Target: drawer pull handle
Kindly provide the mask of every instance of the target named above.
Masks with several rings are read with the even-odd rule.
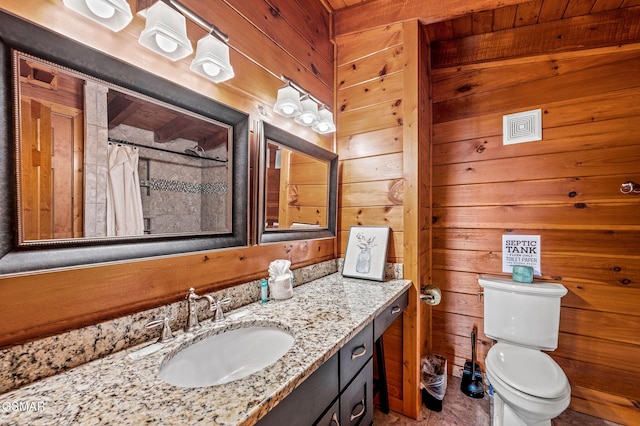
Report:
[[[361,349],[361,352],[353,351],[351,357],[352,360],[363,356],[367,353],[366,346],[364,343],[363,345],[356,348],[356,350]]]
[[[354,408],[358,406],[357,405],[361,405],[362,407],[363,408],[359,412],[355,414],[351,414],[350,419],[351,422],[356,419],[360,417],[364,414],[366,410],[365,401],[363,398],[360,403],[356,405]]]
[[[335,423],[335,425],[340,426],[340,424],[337,417],[337,413],[334,412],[331,419],[331,423]]]
[[[402,309],[398,306],[394,306],[391,311],[391,314],[394,315],[400,312],[401,310]]]

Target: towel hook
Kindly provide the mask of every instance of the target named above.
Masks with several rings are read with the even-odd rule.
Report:
[[[620,188],[620,192],[624,194],[640,194],[640,189],[638,184],[634,182],[630,181],[626,181],[628,182],[622,183]]]

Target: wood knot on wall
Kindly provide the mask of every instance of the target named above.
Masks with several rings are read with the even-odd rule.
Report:
[[[289,185],[288,189],[287,200],[288,205],[293,206],[297,204],[299,196],[298,191],[298,186],[296,185]]]
[[[277,18],[281,16],[280,11],[278,8],[271,6],[269,9],[270,12],[272,16]]]
[[[404,201],[404,179],[395,179],[391,184],[389,188],[387,197],[389,201],[395,205],[403,205]]]

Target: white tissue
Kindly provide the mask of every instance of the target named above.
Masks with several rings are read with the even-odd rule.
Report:
[[[284,259],[279,259],[270,263],[268,270],[270,278],[277,278],[285,275],[290,273],[290,269],[291,261]]]
[[[268,270],[269,274],[269,283],[270,299],[287,299],[293,297],[292,274],[290,270],[291,262],[285,259],[279,259],[270,263]]]

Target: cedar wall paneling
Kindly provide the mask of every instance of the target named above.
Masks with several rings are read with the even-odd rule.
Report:
[[[417,286],[424,272],[417,259],[429,237],[427,228],[420,233],[416,232],[421,214],[430,217],[428,201],[421,203],[419,187],[428,177],[429,167],[420,169],[418,165],[427,160],[420,151],[418,141],[428,137],[428,108],[424,105],[428,100],[427,86],[417,88],[418,75],[427,71],[426,54],[419,54],[429,46],[419,40],[420,33],[417,22],[394,25],[337,38],[337,127],[337,150],[340,160],[339,222],[339,254],[344,257],[350,226],[363,225],[390,226],[392,230],[387,261],[404,263],[405,278],[412,279]],[[419,409],[418,380],[420,317],[415,289],[411,292],[410,303],[403,317],[394,323],[385,335],[385,354],[389,385],[390,404],[392,409],[416,417]]]
[[[640,423],[638,407],[640,372],[640,217],[640,195],[622,195],[618,189],[624,181],[640,182],[640,138],[637,128],[640,121],[640,44],[620,47],[464,65],[433,70],[433,279],[443,290],[442,303],[433,310],[433,351],[447,356],[452,375],[460,376],[463,364],[470,356],[469,335],[474,324],[479,332],[478,354],[481,366],[492,341],[483,334],[483,305],[477,301],[478,273],[501,274],[501,235],[541,235],[542,278],[564,284],[569,292],[562,300],[559,348],[550,354],[566,372],[572,387],[572,409],[625,424]],[[543,141],[502,146],[502,115],[539,108],[543,110]]]
[[[415,21],[425,24],[443,21],[463,15],[468,18],[471,13],[495,8],[497,4],[504,6],[514,5],[527,2],[527,0],[476,0],[451,0],[442,2],[429,0],[366,0],[360,1],[344,0],[344,4],[351,7],[340,8],[334,19],[335,35],[340,36],[370,28],[382,26],[394,23]],[[471,25],[471,18],[468,23]]]
[[[403,67],[402,25],[396,25],[384,29],[370,31],[354,37],[337,38],[336,60],[337,100],[337,151],[340,161],[338,231],[339,256],[344,257],[350,226],[373,225],[388,226],[392,228],[388,254],[388,262],[403,262],[403,203],[402,199],[403,169],[402,151],[403,147],[402,110]],[[401,412],[403,403],[402,332],[402,319],[393,323],[384,336],[389,397],[391,409]],[[399,191],[391,191],[395,187],[400,187]]]
[[[283,149],[282,160],[282,168],[280,184],[280,200],[287,200],[282,204],[279,221],[282,227],[291,227],[294,223],[327,226],[327,206],[326,202],[328,191],[327,178],[329,170],[327,164],[295,152],[290,152],[286,155],[287,151]]]
[[[334,149],[334,135],[321,136],[273,113],[272,108],[278,90],[283,84],[277,76],[285,74],[329,105],[333,106],[333,45],[329,38],[329,15],[316,0],[261,0],[249,2],[239,0],[181,1],[187,6],[230,36],[231,58],[236,77],[218,86],[191,72],[188,67],[194,55],[180,61],[172,62],[141,47],[137,40],[145,21],[135,13],[137,1],[129,0],[135,15],[132,23],[116,34],[68,10],[60,0],[0,0],[0,8],[15,15],[90,46],[112,56],[250,114],[252,170],[255,166],[257,143],[253,130],[257,120],[265,120],[329,150]],[[0,277],[0,298],[2,305],[0,316],[0,347],[7,346],[182,299],[191,285],[199,292],[207,292],[266,276],[269,262],[277,258],[288,258],[297,267],[335,258],[335,238],[229,249],[123,262]],[[194,45],[206,32],[189,21],[188,33]]]

